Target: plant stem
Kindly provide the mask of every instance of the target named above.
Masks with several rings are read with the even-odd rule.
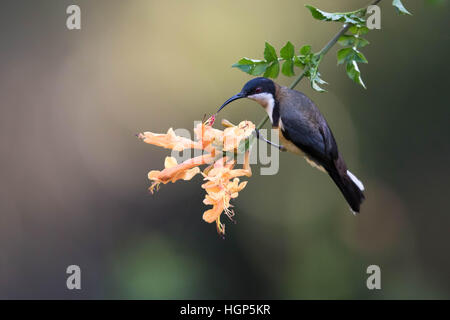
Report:
[[[351,26],[351,24],[346,23],[348,24],[344,24],[340,31],[337,33],[335,35],[318,53],[319,59],[322,59],[324,55],[326,55],[329,50],[334,46],[341,36],[345,34]],[[289,88],[294,89],[303,78],[308,70],[308,67],[305,67],[305,68],[301,74],[292,82]],[[270,117],[267,114],[266,117],[258,124],[257,129],[261,129]],[[372,5],[376,5],[382,0],[375,0],[368,5],[368,6]]]

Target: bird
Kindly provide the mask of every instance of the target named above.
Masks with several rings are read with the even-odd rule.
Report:
[[[354,174],[349,171],[341,153],[339,152],[337,144],[329,125],[313,101],[301,92],[279,85],[270,79],[263,77],[258,77],[246,82],[241,91],[225,101],[216,114],[233,101],[244,98],[254,100],[264,108],[268,115],[274,129],[278,129],[280,145],[276,145],[262,137],[263,140],[276,146],[281,150],[304,156],[308,163],[329,175],[341,192],[354,214],[359,213],[361,204],[364,200],[364,185]],[[261,138],[257,129],[256,135]]]

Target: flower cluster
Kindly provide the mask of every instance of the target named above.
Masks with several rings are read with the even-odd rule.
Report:
[[[230,201],[238,196],[239,192],[246,186],[247,182],[240,182],[239,177],[250,177],[252,173],[249,163],[249,151],[245,151],[243,168],[235,168],[236,160],[230,154],[234,155],[238,152],[240,145],[254,132],[255,126],[251,121],[243,121],[236,126],[225,120],[221,122],[226,128],[222,130],[213,128],[214,116],[206,121],[198,124],[194,129],[197,141],[176,135],[172,128],[165,134],[156,134],[149,132],[140,133],[138,137],[147,143],[178,151],[189,149],[202,149],[202,155],[187,160],[179,164],[174,157],[166,157],[163,171],[153,170],[147,174],[152,183],[149,189],[152,193],[159,188],[160,184],[174,183],[179,180],[190,180],[196,175],[201,173],[205,181],[202,187],[206,192],[204,203],[213,207],[203,213],[203,219],[209,223],[216,222],[217,230],[220,235],[225,235],[225,226],[220,222],[220,217],[223,212],[232,220],[234,213]],[[206,165],[202,172],[198,167]]]

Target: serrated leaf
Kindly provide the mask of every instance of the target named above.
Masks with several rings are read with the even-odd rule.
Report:
[[[354,17],[348,16],[344,16],[343,19],[344,17],[344,22],[346,23],[350,23],[356,25],[360,24],[361,23],[359,19],[355,19]]]
[[[337,54],[337,58],[338,64],[342,64],[346,62],[349,62],[353,60],[357,62],[364,63],[368,63],[368,62],[364,55],[359,51],[352,47],[348,47],[350,48],[345,48],[338,51]]]
[[[355,38],[353,35],[343,35],[338,39],[338,43],[343,46],[347,47],[348,46],[352,46],[354,44]]]
[[[304,45],[300,50],[299,52],[300,54],[305,56],[309,54],[311,51],[311,45]]]
[[[312,61],[313,55],[312,53],[308,54],[306,56],[300,57],[299,57],[302,61],[303,63],[307,65]]]
[[[263,74],[266,70],[270,63],[263,60],[258,60],[246,58],[243,58],[231,66],[239,69],[242,71],[255,76]]]
[[[362,9],[355,11],[351,12],[335,13],[329,13],[314,7],[310,5],[305,5],[310,11],[313,17],[318,20],[325,21],[338,21],[346,23],[350,23],[358,26],[359,27],[365,25],[365,17],[366,9]]]
[[[315,79],[316,82],[320,84],[328,84],[326,81],[320,78],[320,74],[318,72],[317,75]]]
[[[277,59],[275,62],[274,60],[266,70],[264,74],[264,77],[271,78],[275,78],[278,76],[279,72],[279,63]]]
[[[237,68],[247,73],[250,73],[254,67],[255,62],[254,61],[254,60],[247,58],[242,58],[236,63],[231,66]]]
[[[349,31],[353,33],[353,34],[357,34],[362,35],[366,34],[370,31],[369,30],[366,26],[356,26],[354,25],[349,28]]]
[[[313,17],[314,18],[318,20],[326,20],[328,17],[322,13],[322,11],[310,5],[306,5],[306,9],[307,7],[310,11]]]
[[[320,74],[318,70],[320,59],[319,57],[314,57],[314,59],[312,59],[310,64],[308,65],[309,69],[308,70],[305,74],[310,80],[311,85],[313,89],[319,92],[324,92],[325,90],[318,85],[321,84],[326,84],[327,82],[320,78]]]
[[[343,46],[347,47],[348,46],[354,46],[356,45],[359,49],[359,47],[363,47],[370,43],[369,42],[369,41],[361,37],[356,37],[352,35],[344,35],[339,38],[338,43]]]
[[[250,74],[256,76],[258,76],[264,73],[269,65],[271,64],[269,63],[264,61],[260,61],[262,62],[255,63],[254,67],[251,71]]]
[[[280,50],[280,57],[286,60],[291,60],[294,56],[294,46],[289,40],[284,47]]]
[[[287,60],[283,63],[282,68],[281,72],[288,77],[296,75],[294,73],[294,64],[293,60]]]
[[[319,92],[324,92],[327,90],[325,90],[318,85],[316,81],[311,81],[311,85],[313,89]]]
[[[271,62],[276,60],[278,59],[276,51],[274,47],[267,42],[265,42],[264,57],[267,62]]]
[[[294,65],[303,69],[305,68],[305,64],[298,56],[294,56],[293,62],[294,60]]]
[[[361,37],[358,37],[358,40],[356,44],[358,48],[360,48],[364,47],[370,43],[369,41]]]
[[[401,0],[393,0],[392,4],[396,9],[399,14],[410,15],[412,14],[403,6]]]
[[[338,64],[341,64],[345,62],[350,60],[353,53],[352,54],[353,49],[351,48],[342,48],[344,49],[340,49],[337,53],[337,58]]]
[[[354,49],[355,58],[352,60],[355,60],[357,62],[364,63],[368,63],[368,62],[363,53],[359,51],[355,50]]]
[[[364,88],[366,89],[366,87],[361,77],[361,74],[358,66],[356,62],[354,61],[349,62],[351,63],[347,63],[346,68],[347,75],[348,75],[350,79],[354,81],[355,83],[359,84]]]
[[[323,11],[310,5],[306,5],[306,8],[308,8],[315,19],[323,21],[338,21],[343,18],[344,18],[345,14],[339,13],[331,13]]]

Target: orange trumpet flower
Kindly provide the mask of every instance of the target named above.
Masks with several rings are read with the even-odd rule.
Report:
[[[236,126],[226,121],[222,123],[227,127],[224,131],[212,128],[214,121],[214,116],[206,121],[197,125],[194,129],[198,141],[193,141],[187,138],[176,135],[172,128],[165,134],[156,134],[149,132],[142,133],[137,136],[147,143],[178,151],[186,149],[202,149],[206,153],[200,156],[189,159],[179,164],[174,157],[166,157],[163,171],[153,170],[147,174],[152,183],[149,189],[152,193],[159,188],[160,184],[174,183],[179,180],[190,180],[201,171],[199,166],[208,165],[202,172],[205,182],[202,187],[206,192],[204,204],[214,206],[204,212],[203,219],[209,223],[216,222],[217,230],[220,235],[225,235],[225,226],[220,222],[220,217],[223,212],[232,220],[234,212],[230,203],[231,199],[237,198],[240,191],[245,188],[247,181],[241,183],[239,177],[243,176],[250,177],[252,173],[249,163],[249,151],[245,152],[243,168],[234,170],[235,160],[222,156],[223,152],[237,152],[240,144],[251,135],[256,126],[251,121],[243,121]]]

